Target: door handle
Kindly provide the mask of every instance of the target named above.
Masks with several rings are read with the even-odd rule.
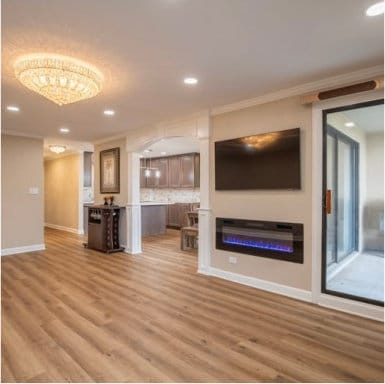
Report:
[[[326,214],[331,214],[332,210],[332,190],[328,189],[326,192]]]

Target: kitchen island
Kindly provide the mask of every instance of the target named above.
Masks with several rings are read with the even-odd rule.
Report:
[[[164,234],[166,233],[167,217],[167,208],[170,203],[166,202],[144,201],[146,202],[141,202],[141,223],[142,235],[143,237],[147,236]]]

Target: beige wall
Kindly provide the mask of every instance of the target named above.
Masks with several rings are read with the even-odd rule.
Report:
[[[122,206],[125,206],[127,202],[128,187],[127,182],[127,161],[126,142],[125,138],[121,138],[123,139],[116,140],[98,145],[95,145],[94,152],[94,198],[95,204],[104,204],[103,196],[114,195],[115,203]],[[120,149],[120,194],[100,194],[100,151],[117,147],[121,148]]]
[[[311,240],[312,220],[311,207],[312,199],[311,160],[311,132],[312,112],[311,107],[301,105],[299,97],[294,97],[216,116],[212,120],[211,156],[213,157],[215,141],[250,135],[301,127],[301,163],[302,189],[298,191],[215,191],[214,178],[214,161],[211,157],[210,178],[211,182],[210,189],[214,221],[215,226],[215,217],[224,217],[300,223],[304,223],[304,264],[299,264],[260,257],[238,254],[233,254],[224,251],[213,249],[212,266],[224,270],[302,289],[311,291]],[[231,254],[238,258],[238,264],[229,264],[228,259]]]
[[[55,159],[44,161],[45,181],[45,223],[78,230],[79,216],[79,173],[80,167],[79,158],[80,154],[76,154]]]
[[[368,134],[366,138],[367,148],[367,194],[367,200],[378,200],[384,202],[384,134],[382,131],[382,133]]]
[[[43,177],[43,140],[20,137],[14,136],[2,135],[2,140],[1,147],[2,151],[1,158],[1,167],[2,173],[1,178],[2,202],[2,241],[1,248],[4,249],[36,245],[40,245],[44,243],[43,221]],[[38,194],[30,194],[28,190],[32,187],[38,188]]]

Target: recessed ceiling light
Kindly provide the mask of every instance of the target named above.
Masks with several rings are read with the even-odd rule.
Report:
[[[163,152],[162,150],[161,155],[166,155],[168,153],[164,151]]]
[[[147,153],[149,153],[153,151],[150,149],[146,149],[142,152]]]
[[[384,1],[382,1],[377,3],[376,3],[369,7],[366,11],[366,15],[369,16],[375,16],[383,14],[385,10],[385,6]]]
[[[16,112],[20,111],[20,108],[16,106],[7,106],[7,110],[9,111]]]
[[[60,132],[64,134],[66,134],[70,132],[70,129],[65,127],[63,127],[59,129]]]
[[[109,116],[113,116],[115,113],[115,111],[113,110],[108,109],[110,110],[104,110],[104,115]]]
[[[346,121],[345,126],[350,128],[355,126],[355,123],[353,122],[347,122]]]
[[[191,77],[188,77],[184,78],[184,84],[189,85],[194,85],[198,83],[198,79]]]

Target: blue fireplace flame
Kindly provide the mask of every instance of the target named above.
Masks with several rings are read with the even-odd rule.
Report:
[[[239,237],[231,236],[224,236],[223,239],[223,243],[238,245],[246,247],[265,249],[269,250],[282,252],[289,253],[293,253],[293,248],[289,246],[281,245],[268,242],[261,240],[252,240],[244,239]]]

